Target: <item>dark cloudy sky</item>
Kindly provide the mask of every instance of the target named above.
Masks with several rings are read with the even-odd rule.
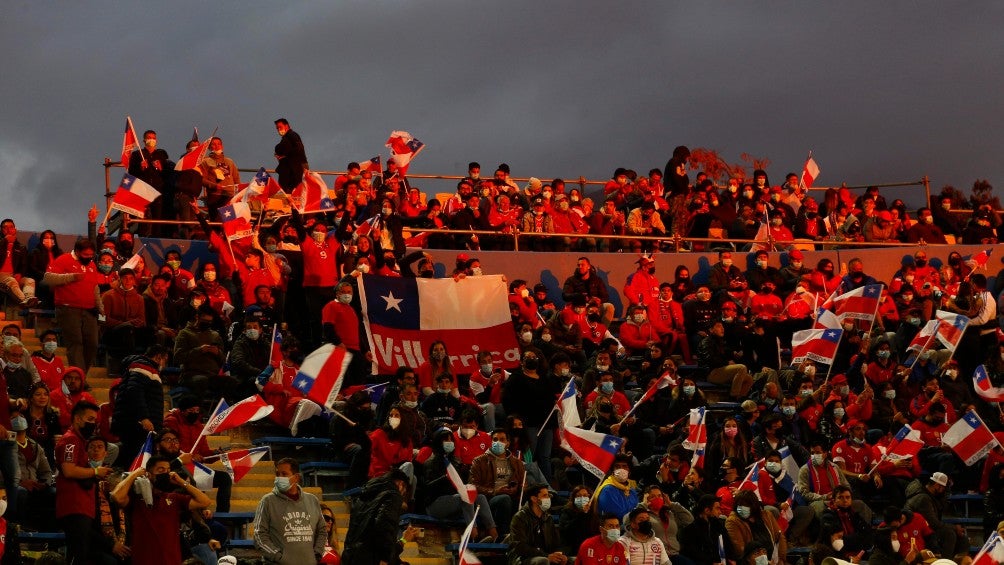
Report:
[[[572,2],[384,1],[362,2],[48,2],[7,0],[0,21],[0,200],[22,228],[82,232],[86,207],[103,200],[102,158],[118,156],[125,114],[131,115],[138,130],[157,129],[162,146],[176,159],[195,125],[206,136],[218,125],[228,153],[242,167],[273,166],[274,118],[285,115],[303,137],[312,167],[331,170],[380,153],[391,129],[406,129],[428,145],[412,167],[414,173],[461,174],[469,160],[481,161],[488,175],[498,162],[509,162],[515,176],[607,178],[618,165],[642,171],[663,166],[675,145],[715,147],[734,162],[743,151],[771,159],[771,182],[800,167],[809,148],[816,152],[823,184],[895,182],[931,176],[934,191],[947,184],[968,188],[976,178],[1004,182],[1004,161],[1000,157],[1004,119],[1001,105],[1004,4],[997,2]],[[426,183],[427,192],[448,191],[452,185]]]

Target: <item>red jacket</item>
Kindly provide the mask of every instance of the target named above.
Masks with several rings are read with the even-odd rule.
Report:
[[[100,278],[93,261],[86,266],[82,265],[76,257],[74,252],[63,254],[49,264],[48,273],[61,274],[83,273],[85,277],[75,281],[53,287],[55,305],[86,309],[94,309],[97,304],[95,289]]]
[[[214,452],[209,447],[205,436],[200,439],[197,449],[193,450],[193,444],[200,435],[205,425],[200,421],[190,424],[186,422],[179,408],[173,408],[165,415],[163,424],[165,428],[175,431],[177,433],[182,452],[198,454],[203,457],[207,457]]]
[[[405,438],[408,443],[403,443],[399,440],[390,440],[383,428],[378,428],[369,434],[371,442],[371,456],[368,477],[373,478],[382,475],[401,463],[412,461],[413,457],[413,447],[409,438]]]
[[[655,302],[656,310],[649,312],[649,319],[656,331],[660,336],[664,336],[672,332],[685,333],[684,319],[683,314],[682,304],[673,300],[665,301],[660,299]]]
[[[632,321],[625,322],[620,326],[619,333],[619,337],[624,347],[629,350],[629,353],[642,354],[647,347],[649,341],[658,342],[660,339],[652,323],[647,320],[640,325]]]
[[[352,307],[337,300],[333,300],[323,307],[321,315],[322,326],[326,324],[333,324],[336,338],[351,351],[360,351],[360,340],[357,314]]]

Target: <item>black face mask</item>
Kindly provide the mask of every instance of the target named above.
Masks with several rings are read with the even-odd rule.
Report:
[[[422,278],[433,278],[434,276],[434,271],[432,270],[422,270],[420,274],[421,279]]]
[[[638,532],[643,535],[648,536],[653,535],[653,526],[650,521],[646,521],[638,524]]]
[[[282,242],[287,243],[294,244],[298,242],[298,240],[296,236],[287,235],[282,238]]]
[[[186,423],[193,424],[199,420],[200,414],[198,413],[186,413],[184,416]]]
[[[526,370],[535,371],[539,365],[539,361],[535,358],[531,358],[523,360],[523,365]]]
[[[155,476],[153,482],[153,486],[159,490],[163,492],[168,492],[173,490],[173,485],[171,481],[169,473],[164,473]]]
[[[93,257],[81,257],[80,256],[79,261],[81,265],[86,266],[90,264],[93,260]]]
[[[81,426],[80,431],[82,438],[86,440],[94,435],[97,427],[96,423],[90,422],[92,423],[85,423]]]

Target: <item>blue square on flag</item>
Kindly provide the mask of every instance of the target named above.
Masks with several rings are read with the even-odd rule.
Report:
[[[315,379],[303,373],[298,373],[293,382],[293,387],[305,394],[308,394],[314,385]]]
[[[366,305],[366,311],[372,324],[399,329],[414,330],[420,329],[420,316],[421,312],[416,279],[400,277],[383,277],[371,275],[362,275],[362,283],[365,287]]]
[[[822,333],[821,339],[832,342],[837,343],[839,342],[841,337],[842,331],[838,330],[828,330]]]

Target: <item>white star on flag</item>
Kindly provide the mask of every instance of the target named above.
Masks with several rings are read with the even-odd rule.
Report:
[[[233,214],[232,213],[230,210],[227,210],[224,215],[225,215],[226,218],[231,218]]]
[[[387,305],[386,310],[394,309],[398,311],[403,313],[399,305],[403,300],[394,297],[392,290],[387,296],[381,296],[385,301]]]

